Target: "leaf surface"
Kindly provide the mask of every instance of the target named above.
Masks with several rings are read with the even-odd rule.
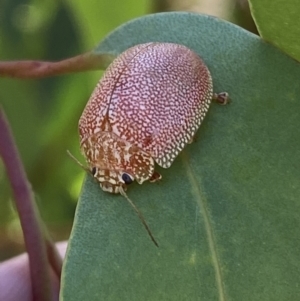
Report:
[[[300,142],[300,105],[299,64],[259,38],[232,24],[207,16],[188,13],[164,13],[144,17],[128,23],[113,32],[96,48],[96,52],[119,53],[133,45],[151,41],[175,42],[186,45],[197,52],[211,69],[215,92],[228,91],[233,101],[225,107],[213,104],[198,132],[196,142],[188,146],[169,169],[158,169],[164,177],[160,183],[131,184],[128,191],[129,196],[141,210],[160,246],[156,248],[149,238],[138,217],[123,197],[102,192],[98,184],[89,176],[85,179],[78,205],[63,272],[61,296],[64,301],[73,300],[223,300],[296,300],[300,292],[299,274],[300,266],[299,248],[300,208],[299,202],[300,188]]]

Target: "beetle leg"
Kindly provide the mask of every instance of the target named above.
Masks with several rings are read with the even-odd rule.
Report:
[[[228,104],[230,100],[229,98],[229,94],[226,92],[222,92],[220,93],[214,93],[213,96],[213,101],[219,104],[224,105]]]
[[[149,177],[149,182],[153,183],[157,181],[161,180],[162,177],[161,174],[156,171],[154,171],[154,172],[150,178]]]

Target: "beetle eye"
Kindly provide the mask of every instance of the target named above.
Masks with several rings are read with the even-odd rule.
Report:
[[[122,178],[125,183],[126,185],[127,183],[127,185],[132,183],[133,182],[133,178],[128,174],[127,173],[123,173],[122,176]]]
[[[92,175],[94,176],[95,175],[97,171],[96,167],[93,167],[91,171]]]

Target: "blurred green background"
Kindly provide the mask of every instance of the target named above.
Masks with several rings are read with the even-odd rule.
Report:
[[[0,103],[3,107],[9,120],[29,179],[32,185],[42,217],[55,241],[68,239],[72,224],[77,199],[79,194],[84,173],[66,154],[67,148],[84,163],[79,151],[77,123],[84,106],[101,75],[101,71],[96,71],[37,80],[0,79]],[[144,0],[85,0],[62,0],[58,1],[48,0],[1,0],[0,5],[0,61],[10,60],[33,59],[54,61],[74,56],[92,49],[109,32],[126,21],[150,13],[172,10],[187,10],[207,13],[229,20],[255,32],[255,27],[249,14],[247,1],[239,0],[164,1]],[[0,159],[0,261],[24,251],[22,234],[2,161]]]

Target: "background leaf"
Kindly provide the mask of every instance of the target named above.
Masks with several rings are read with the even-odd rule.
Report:
[[[295,0],[278,0],[274,1],[262,0],[249,0],[251,11],[261,37],[273,44],[300,62],[300,46],[299,42],[300,30],[300,17],[299,19],[300,10],[299,1]]]
[[[139,219],[123,197],[102,192],[99,186],[88,176],[84,183],[77,210],[63,272],[61,296],[63,300],[270,300],[297,300],[300,292],[299,274],[300,262],[299,256],[300,172],[298,166],[300,158],[299,135],[300,124],[298,96],[300,92],[298,81],[300,70],[299,64],[259,38],[232,24],[207,16],[185,13],[155,14],[132,21],[117,29],[98,46],[95,51],[119,53],[132,45],[149,41],[175,42],[187,45],[201,55],[211,71],[216,92],[227,90],[231,95],[232,103],[225,107],[213,105],[198,133],[198,140],[188,147],[168,170],[159,169],[164,179],[158,184],[133,184],[129,190],[129,195],[143,213],[160,245],[157,249],[147,235]]]

